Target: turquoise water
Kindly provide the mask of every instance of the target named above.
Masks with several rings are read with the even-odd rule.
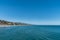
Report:
[[[0,40],[60,40],[60,26],[48,26],[44,25],[46,26],[17,26],[5,27],[0,27]]]

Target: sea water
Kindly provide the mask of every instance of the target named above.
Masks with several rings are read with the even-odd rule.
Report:
[[[0,27],[0,40],[60,40],[60,26],[51,26],[47,25],[49,26],[45,25],[46,26],[41,25],[39,26],[17,26],[5,27]]]

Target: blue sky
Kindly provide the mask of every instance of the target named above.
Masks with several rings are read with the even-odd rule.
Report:
[[[59,25],[60,23],[60,1],[58,0],[0,0],[0,19],[5,20],[17,22],[21,22],[33,24],[38,24],[43,25],[41,24],[45,25],[45,24],[49,25],[53,24],[52,25],[56,24],[54,25]]]

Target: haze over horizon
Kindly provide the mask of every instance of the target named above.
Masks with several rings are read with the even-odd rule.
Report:
[[[60,1],[58,0],[0,0],[0,19],[3,20],[11,21],[16,22],[21,22],[33,24],[42,25],[60,25]]]

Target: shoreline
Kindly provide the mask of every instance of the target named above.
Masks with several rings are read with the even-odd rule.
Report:
[[[0,25],[0,27],[6,27],[17,26],[32,26],[30,25]]]

